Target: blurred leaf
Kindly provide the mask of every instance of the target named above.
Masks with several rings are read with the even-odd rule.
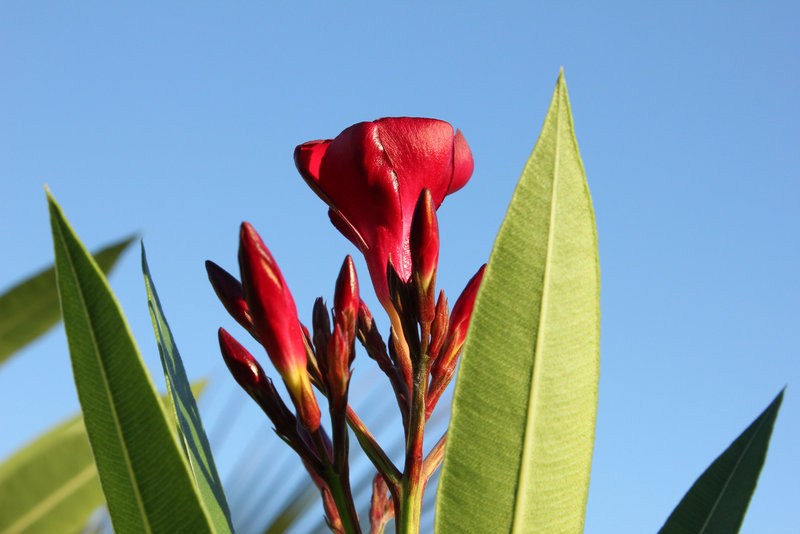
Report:
[[[7,360],[11,355],[46,332],[60,320],[57,289],[54,269],[50,267],[35,275],[12,288],[0,296],[0,364]],[[132,236],[102,249],[94,255],[95,260],[104,273],[108,273],[115,264],[121,254],[135,238]]]
[[[17,453],[0,466],[0,534],[35,533],[49,534],[55,532],[67,533],[80,531],[92,512],[104,502],[88,440],[80,417],[75,417],[51,430]]]
[[[175,420],[185,456],[189,462],[195,482],[206,509],[211,517],[217,532],[233,532],[229,508],[197,406],[179,353],[159,300],[146,259],[145,250],[142,242],[142,267],[148,298],[148,303],[170,398],[170,404]]]
[[[283,507],[263,530],[263,534],[281,534],[289,530],[318,498],[319,492],[310,481],[301,486],[286,503]]]
[[[48,193],[48,198],[56,261],[56,272],[62,312],[77,390],[87,431],[114,529],[118,532],[174,532],[178,528],[186,532],[213,532],[212,524],[193,482],[189,466],[183,457],[168,416],[161,404],[120,309],[101,271],[75,235],[55,201]]]
[[[782,401],[783,390],[759,416],[706,470],[696,481],[669,517],[659,532],[663,534],[677,533],[728,534],[738,532],[753,493],[766,456],[768,446],[775,421]]]
[[[525,532],[582,532],[593,446],[599,367],[599,270],[593,209],[575,137],[563,72],[559,77],[541,135],[525,167],[497,237],[474,308],[455,391],[448,440],[437,499],[436,528],[438,532],[520,533]]]
[[[104,498],[98,478],[92,453],[81,416],[75,416],[35,439],[0,465],[0,522],[0,534],[13,534],[17,533],[36,534],[67,533],[81,531],[93,511],[104,504]],[[194,384],[191,389],[197,394],[201,393],[207,382],[202,381]]]

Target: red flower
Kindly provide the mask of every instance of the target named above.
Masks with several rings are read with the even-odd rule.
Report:
[[[330,206],[329,215],[335,227],[360,249],[365,256],[376,293],[385,306],[389,301],[386,270],[389,260],[402,279],[407,280],[411,277],[411,260],[409,248],[409,236],[413,211],[423,188],[429,188],[436,208],[441,204],[445,196],[463,187],[473,172],[473,160],[470,150],[462,134],[448,123],[433,119],[401,117],[379,119],[373,122],[362,122],[348,128],[332,140],[321,140],[304,143],[295,149],[295,164],[308,185]]]

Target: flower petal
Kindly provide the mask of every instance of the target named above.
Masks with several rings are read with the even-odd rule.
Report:
[[[369,249],[369,247],[359,232],[346,217],[345,217],[334,208],[330,208],[328,212],[329,218],[336,229],[341,233],[363,253]]]
[[[404,218],[410,223],[414,208],[424,186],[430,189],[436,206],[441,204],[446,194],[451,181],[453,138],[453,128],[449,123],[434,119],[401,117],[380,119],[375,122],[379,129],[379,137],[401,186],[399,191]]]
[[[325,202],[331,206],[331,202],[319,186],[319,176],[320,164],[329,144],[333,140],[316,140],[310,141],[296,147],[294,154],[295,163],[297,168],[301,175],[312,190]]]
[[[374,123],[362,122],[346,129],[329,144],[320,165],[318,185],[331,201],[332,205],[358,232],[370,249],[376,241],[378,227],[387,228],[398,239],[402,239],[403,226],[397,179],[377,135],[377,128]]]
[[[474,160],[470,149],[461,131],[457,129],[453,142],[453,170],[452,179],[446,194],[450,194],[458,190],[464,186],[470,178],[474,169]]]

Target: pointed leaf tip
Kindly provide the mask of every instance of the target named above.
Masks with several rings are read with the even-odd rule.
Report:
[[[763,466],[774,425],[783,397],[785,387],[769,405],[698,478],[667,519],[659,534],[667,534],[689,532],[701,532],[708,534],[738,532],[740,528]]]
[[[562,70],[540,136],[519,181],[497,238],[476,301],[465,343],[455,391],[448,440],[437,499],[436,530],[440,532],[582,532],[591,464],[599,369],[599,269],[593,209],[577,144]]]
[[[218,534],[233,532],[233,527],[229,508],[208,440],[200,416],[178,349],[162,308],[147,261],[145,250],[142,239],[141,252],[142,269],[148,300],[149,308],[170,399],[172,422],[176,427],[183,447],[184,456],[188,461],[201,502],[205,510],[209,515],[214,531]]]
[[[25,346],[50,330],[61,319],[54,266],[38,272],[0,294],[0,366]],[[131,236],[106,246],[93,254],[94,261],[104,273],[108,274],[135,237]],[[51,218],[62,218],[57,203],[47,190],[48,208]]]
[[[74,376],[87,432],[114,529],[118,531],[173,531],[176,525],[193,532],[213,532],[212,526],[192,480],[188,464],[183,457],[158,396],[142,361],[123,314],[96,262],[90,257],[55,201],[50,197],[51,222],[60,299]]]

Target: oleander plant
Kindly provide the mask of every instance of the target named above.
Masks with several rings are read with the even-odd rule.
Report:
[[[357,273],[352,256],[345,256],[329,303],[317,298],[310,318],[301,317],[278,263],[253,225],[244,221],[239,230],[238,276],[210,260],[205,263],[212,290],[241,328],[239,332],[218,331],[219,349],[232,377],[265,414],[264,425],[274,429],[273,446],[288,447],[298,458],[316,497],[304,513],[319,515],[332,533],[418,533],[432,524],[435,533],[574,533],[583,531],[593,450],[600,360],[600,277],[593,207],[575,136],[563,73],[559,79],[539,138],[525,166],[488,259],[461,288],[437,288],[440,241],[436,211],[449,195],[468,185],[473,172],[473,155],[464,135],[447,122],[426,118],[393,117],[353,124],[331,139],[309,141],[296,147],[293,158],[300,176],[327,207],[331,224],[364,256],[368,273]],[[0,296],[0,364],[63,318],[82,415],[47,432],[0,465],[0,534],[103,531],[93,512],[104,504],[108,527],[119,533],[232,533],[235,524],[195,399],[204,384],[190,384],[161,305],[142,245],[142,270],[168,394],[157,393],[105,276],[133,237],[90,255],[48,190],[48,200],[55,255],[54,266]],[[782,398],[783,391],[700,476],[664,522],[663,533],[728,533],[738,531],[758,479]],[[383,373],[377,389],[395,412],[403,452],[397,455],[366,426],[349,386],[355,358]],[[352,462],[359,457],[370,463],[369,503],[355,498]],[[455,384],[451,405],[437,408],[451,417],[446,432],[435,436],[428,423],[452,380]],[[288,514],[259,532],[289,532],[297,515]],[[249,334],[265,353],[252,355],[239,340]],[[374,294],[382,309],[368,309],[362,295]],[[435,501],[435,511],[423,506],[426,490]]]

